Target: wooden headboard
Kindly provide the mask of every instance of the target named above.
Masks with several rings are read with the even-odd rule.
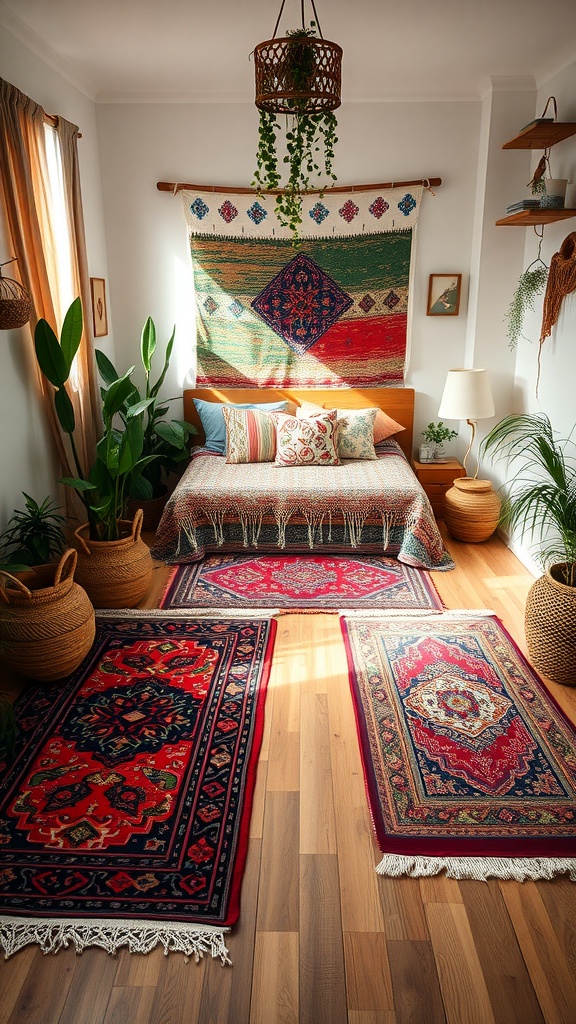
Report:
[[[198,443],[202,444],[205,439],[200,420],[193,402],[194,397],[208,402],[253,403],[288,400],[298,405],[305,401],[312,402],[330,409],[334,407],[352,409],[371,407],[378,407],[406,428],[394,436],[409,460],[412,456],[414,405],[414,388],[383,388],[330,390],[308,389],[231,389],[211,388],[209,389],[186,389],[183,396],[184,404],[184,419],[195,425],[199,432]]]

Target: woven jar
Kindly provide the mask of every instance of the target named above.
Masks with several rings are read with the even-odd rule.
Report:
[[[92,646],[95,635],[95,613],[86,591],[73,580],[77,561],[77,552],[70,547],[63,555],[58,564],[41,565],[16,577],[2,571],[4,581],[0,591],[0,645],[1,655],[8,665],[22,675],[35,680],[48,682],[64,678],[76,669]]]
[[[576,588],[561,582],[562,573],[567,564],[560,563],[552,566],[543,576],[536,580],[529,590],[525,612],[525,633],[530,659],[536,668],[555,682],[563,685],[576,686]]]
[[[95,608],[133,608],[146,596],[151,585],[153,566],[150,550],[141,538],[143,515],[142,509],[138,509],[132,522],[120,520],[121,538],[114,541],[95,541],[89,538],[89,524],[79,527],[75,534],[79,546],[76,579],[86,590]]]
[[[463,477],[455,480],[444,496],[444,518],[448,531],[453,538],[463,541],[478,543],[487,540],[494,532],[498,524],[501,505],[500,499],[493,489],[490,481]]]
[[[156,531],[163,513],[167,500],[167,494],[155,498],[142,500],[134,499],[129,499],[127,503],[127,511],[130,516],[134,516],[140,507],[143,513],[143,518],[142,529],[145,531]]]

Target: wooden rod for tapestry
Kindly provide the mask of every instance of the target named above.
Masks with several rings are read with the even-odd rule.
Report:
[[[303,194],[309,195],[314,194],[330,194],[342,192],[358,192],[415,186],[421,185],[428,189],[432,187],[439,187],[442,183],[442,179],[438,177],[434,177],[381,183],[346,186],[338,186],[306,190]],[[158,181],[156,186],[159,191],[169,192],[174,194],[181,190],[230,194],[260,194],[264,192],[272,195],[283,194],[286,190],[282,189],[264,190],[245,187],[230,187]]]

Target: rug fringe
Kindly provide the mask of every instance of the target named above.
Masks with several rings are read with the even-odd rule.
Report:
[[[200,618],[210,618],[218,620],[227,619],[247,619],[260,618],[267,619],[272,618],[280,610],[275,608],[165,608],[163,609],[96,609],[96,615],[98,619],[145,619],[149,618],[166,620],[175,619],[194,620]]]
[[[462,880],[474,880],[485,881],[491,877],[522,882],[528,880],[552,880],[556,875],[568,874],[571,881],[576,881],[576,859],[570,858],[494,858],[472,857],[432,857],[385,854],[375,870],[378,874],[393,877],[399,877],[405,875],[412,877],[426,877],[436,875],[444,871],[447,877]]]
[[[6,959],[27,945],[37,943],[44,954],[55,953],[73,943],[77,953],[82,953],[86,947],[95,946],[105,949],[109,954],[115,954],[120,947],[127,946],[130,953],[148,953],[159,944],[163,946],[165,956],[172,952],[182,952],[187,959],[193,957],[197,963],[207,952],[214,958],[220,958],[222,965],[231,964],[223,935],[230,929],[199,924],[176,922],[89,920],[76,919],[72,920],[54,919],[0,917],[0,946],[4,951]]]

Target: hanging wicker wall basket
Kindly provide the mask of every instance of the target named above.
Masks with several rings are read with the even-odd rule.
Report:
[[[286,37],[267,40],[257,45],[254,51],[256,94],[255,103],[259,109],[272,113],[295,113],[312,114],[332,111],[341,105],[341,67],[343,50],[339,45],[324,39],[310,37],[298,38]]]
[[[30,297],[26,291],[18,281],[3,276],[0,266],[0,330],[10,330],[24,326],[30,319],[32,305]]]

